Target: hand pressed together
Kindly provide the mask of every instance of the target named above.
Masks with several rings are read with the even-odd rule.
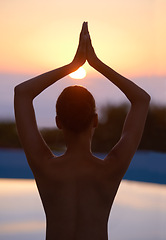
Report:
[[[84,22],[82,26],[82,29],[80,35],[78,48],[72,63],[74,64],[74,66],[78,68],[83,65],[86,61],[87,60],[90,65],[93,66],[93,60],[94,62],[97,58],[96,54],[95,53],[94,49],[92,45],[90,35],[88,29],[88,22]]]

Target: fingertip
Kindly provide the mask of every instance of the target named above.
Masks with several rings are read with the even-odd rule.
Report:
[[[86,22],[84,21],[82,25],[82,28],[85,28]]]
[[[88,31],[88,22],[85,22],[85,30],[87,34]]]
[[[81,30],[81,33],[79,34],[82,34],[84,30],[85,26],[85,22],[83,22]]]
[[[88,31],[88,22],[86,22],[87,29]]]

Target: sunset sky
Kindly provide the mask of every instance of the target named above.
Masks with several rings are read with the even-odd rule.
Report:
[[[90,31],[93,45],[99,58],[115,70],[141,84],[150,94],[154,94],[154,101],[163,104],[166,99],[165,94],[166,58],[166,19],[165,15],[166,5],[166,0],[105,0],[101,1],[91,0],[80,1],[76,0],[31,0],[27,1],[19,0],[2,0],[0,3],[0,20],[1,38],[0,51],[1,55],[0,62],[0,107],[6,118],[9,114],[7,108],[11,111],[11,101],[13,96],[12,89],[18,82],[26,80],[25,78],[34,76],[61,66],[67,64],[72,61],[77,48],[79,35],[83,21],[88,21]],[[103,85],[102,77],[86,63],[85,68],[87,72],[87,77],[79,83],[75,79],[75,84],[82,84],[89,88],[97,98],[97,101],[105,101],[106,96],[109,95],[107,85]],[[74,84],[74,80],[68,80],[68,83],[58,85],[58,93],[67,85]],[[53,90],[45,97],[49,100],[54,98]],[[104,98],[101,97],[101,89],[106,92]],[[115,98],[119,98],[114,94]]]

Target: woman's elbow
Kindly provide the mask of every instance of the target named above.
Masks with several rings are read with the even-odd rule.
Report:
[[[15,86],[14,89],[14,95],[15,97],[20,96],[25,94],[24,87],[23,88],[22,84],[19,84]]]
[[[141,102],[143,104],[149,105],[150,103],[151,97],[147,92],[143,90],[142,94],[141,94],[139,102]]]
[[[135,99],[136,100],[130,103],[134,106],[140,106],[142,107],[140,108],[145,107],[148,109],[150,104],[151,97],[150,96],[147,92],[143,91],[142,91],[141,95]]]
[[[147,103],[149,105],[151,100],[151,96],[146,92],[144,99],[144,103]]]

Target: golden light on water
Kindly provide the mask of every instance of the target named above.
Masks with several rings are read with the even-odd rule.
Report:
[[[70,74],[69,75],[71,78],[76,79],[82,79],[86,76],[86,72],[84,68],[82,67],[79,68],[79,69],[74,72],[73,72]]]

